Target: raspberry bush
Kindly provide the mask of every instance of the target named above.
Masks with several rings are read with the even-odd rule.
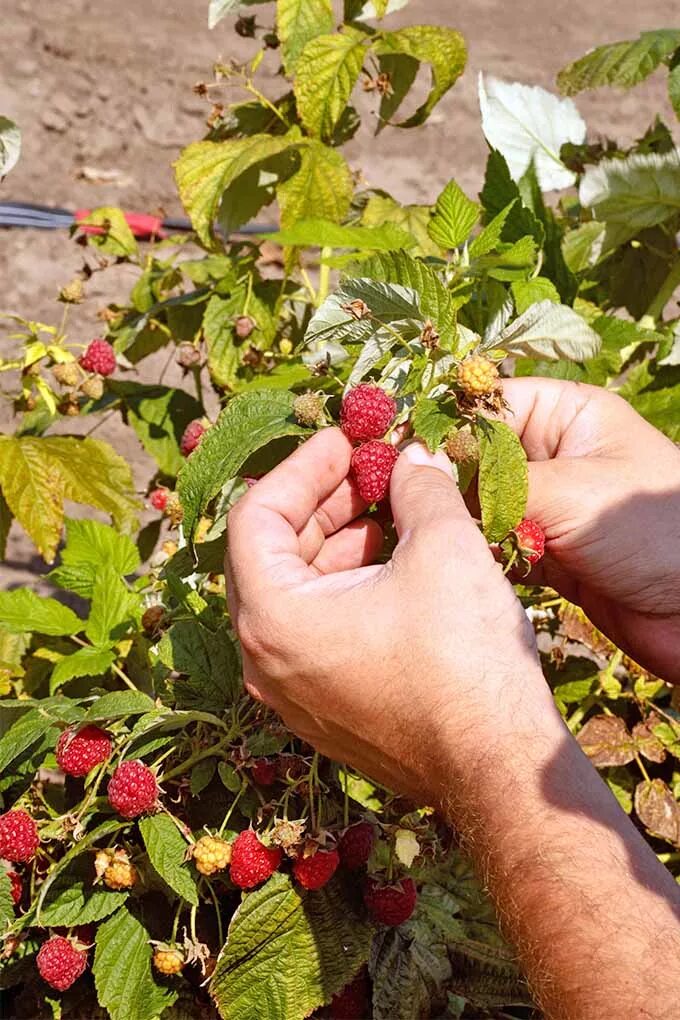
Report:
[[[220,1016],[226,1020],[299,1020],[314,1015],[387,1018],[533,1017],[530,997],[454,833],[425,805],[413,804],[310,749],[243,691],[237,640],[227,614],[222,566],[227,512],[244,491],[316,429],[339,423],[354,443],[353,471],[370,504],[383,500],[399,442],[414,436],[451,456],[461,488],[477,496],[483,533],[497,548],[540,637],[544,668],[561,712],[612,790],[675,875],[680,857],[680,703],[667,684],[637,666],[552,591],[526,585],[543,552],[544,537],[526,517],[527,468],[520,442],[497,418],[506,375],[541,374],[582,380],[616,390],[675,441],[680,440],[680,331],[672,297],[680,279],[677,199],[680,165],[669,129],[660,118],[632,147],[590,141],[574,102],[535,88],[530,106],[521,102],[524,86],[482,78],[479,103],[490,152],[478,202],[451,181],[433,190],[432,205],[403,205],[385,190],[363,188],[341,151],[367,114],[381,129],[417,129],[454,84],[466,65],[465,41],[451,28],[416,25],[394,30],[387,15],[403,3],[346,0],[339,30],[329,0],[277,0],[276,9],[250,1],[234,28],[253,43],[249,64],[216,63],[213,80],[195,86],[208,103],[208,135],[186,146],[175,164],[178,189],[195,233],[140,246],[117,208],[94,210],[84,233],[87,268],[61,290],[61,326],[11,318],[15,357],[0,364],[16,413],[16,430],[0,437],[0,554],[11,526],[24,528],[48,564],[53,597],[22,589],[0,593],[0,925],[0,978],[14,1016],[146,1020]],[[561,73],[558,87],[567,95],[599,85],[629,85],[665,66],[677,115],[679,29],[596,50]],[[102,311],[95,339],[68,334],[68,306],[87,299],[87,278],[122,259],[138,271],[132,292]],[[140,493],[124,458],[100,438],[69,429],[69,418],[93,422],[118,413],[157,466]],[[179,364],[185,386],[150,376],[149,357],[163,348]],[[281,229],[257,238],[238,231],[276,200]],[[0,172],[9,172],[18,147],[18,131],[2,119]],[[265,97],[257,82],[261,61],[281,70],[281,88]],[[93,509],[100,517],[65,517],[65,500]],[[215,25],[237,5],[211,0],[210,19]],[[390,540],[389,507],[384,501],[377,512]],[[408,94],[420,68],[419,100]]]

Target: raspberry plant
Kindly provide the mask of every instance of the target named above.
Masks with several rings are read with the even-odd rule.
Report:
[[[211,105],[206,138],[188,145],[175,164],[178,188],[195,233],[140,248],[119,209],[99,208],[86,224],[87,269],[59,293],[65,310],[84,299],[88,275],[121,258],[139,270],[132,294],[100,312],[102,336],[83,342],[60,327],[13,317],[15,357],[3,363],[18,419],[14,435],[0,435],[0,553],[15,519],[52,567],[46,580],[68,598],[42,597],[27,588],[0,593],[0,740],[2,981],[14,1015],[151,1020],[198,1016],[245,1020],[290,1020],[351,1009],[381,1019],[532,1016],[530,997],[453,833],[431,812],[316,754],[243,692],[237,640],[227,614],[222,561],[227,512],[244,491],[316,429],[347,421],[347,406],[360,405],[355,460],[371,469],[367,498],[380,500],[394,456],[391,438],[410,434],[452,457],[462,489],[477,488],[484,534],[506,553],[512,578],[524,578],[541,543],[525,517],[527,469],[520,442],[493,414],[503,407],[503,377],[510,373],[568,377],[616,389],[655,425],[680,441],[680,346],[671,298],[680,278],[678,191],[680,163],[668,129],[660,119],[628,150],[611,141],[590,143],[575,104],[543,90],[481,78],[479,107],[490,150],[479,202],[450,180],[430,205],[402,205],[388,191],[362,188],[342,153],[368,103],[378,129],[416,129],[453,85],[466,64],[464,40],[450,27],[414,26],[393,30],[383,18],[403,2],[344,0],[344,24],[336,31],[330,0],[277,0],[275,25],[253,0],[235,30],[252,41],[252,60],[216,64],[212,81],[195,86]],[[661,859],[677,874],[680,845],[680,705],[668,686],[625,657],[574,608],[542,588],[518,587],[544,647],[544,668],[561,712],[626,811],[635,815]],[[564,94],[605,84],[629,87],[663,64],[677,114],[680,31],[667,30],[594,51],[560,74]],[[99,438],[63,434],[65,419],[119,413],[158,467],[145,488],[152,521],[139,530],[141,502],[125,460]],[[185,387],[149,379],[145,359],[164,347],[183,370]],[[237,230],[276,200],[281,229],[255,240]],[[18,153],[18,129],[1,119],[0,169],[7,173]],[[256,76],[262,60],[282,64],[280,93],[264,96]],[[63,517],[65,499],[103,512],[112,523]],[[431,82],[420,104],[407,97],[421,67]],[[238,5],[212,0],[209,17],[214,25]]]

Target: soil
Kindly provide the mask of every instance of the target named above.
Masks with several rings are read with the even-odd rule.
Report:
[[[79,208],[113,204],[132,210],[181,215],[170,165],[183,145],[202,136],[208,107],[191,89],[196,82],[210,79],[214,60],[247,57],[254,43],[235,37],[227,18],[211,33],[207,27],[207,0],[116,0],[56,0],[38,5],[31,0],[2,0],[3,58],[0,74],[0,112],[19,122],[23,133],[22,160],[0,188],[0,198]],[[408,8],[390,18],[390,24],[439,23],[459,28],[469,44],[469,65],[463,77],[424,127],[408,133],[388,129],[374,140],[370,120],[346,149],[352,167],[361,168],[368,184],[388,188],[400,201],[432,201],[451,176],[472,195],[481,185],[486,148],[479,125],[476,83],[480,69],[502,78],[552,88],[557,70],[595,45],[636,36],[641,30],[672,26],[675,5],[667,0],[604,0],[551,4],[541,0],[477,0],[467,4],[446,0],[412,0]],[[4,283],[0,308],[48,322],[57,322],[61,309],[53,302],[59,287],[71,279],[82,263],[82,254],[66,231],[0,230],[0,277]],[[674,124],[661,73],[628,94],[604,90],[576,99],[593,137],[602,132],[626,142],[642,133],[658,111]],[[72,338],[85,341],[100,331],[96,311],[110,301],[124,298],[134,271],[121,267],[95,276],[88,285],[88,301],[71,316]],[[46,568],[15,524],[11,534],[7,560],[0,568],[0,587],[13,587],[32,579]],[[141,488],[150,474],[150,463],[130,431],[112,419],[97,431],[130,460]],[[270,54],[264,67],[265,79],[275,92],[276,54]],[[12,428],[9,404],[0,401],[0,431]],[[271,3],[256,7],[259,23],[273,23]],[[68,419],[62,431],[78,431]],[[8,353],[7,341],[0,343],[0,355]]]

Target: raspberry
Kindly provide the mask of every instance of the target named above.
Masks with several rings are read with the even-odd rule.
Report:
[[[71,388],[77,387],[80,382],[82,375],[75,361],[72,361],[64,363],[60,363],[53,366],[52,373],[57,381],[62,385]]]
[[[124,818],[134,818],[148,811],[155,805],[158,795],[158,785],[154,773],[140,761],[124,761],[117,768],[108,784],[108,799],[113,808]]]
[[[293,874],[302,887],[308,890],[317,890],[326,885],[336,871],[340,861],[340,857],[338,851],[334,849],[329,851],[318,849],[311,855],[299,857],[293,865]]]
[[[250,316],[244,315],[237,318],[234,323],[234,329],[237,339],[242,341],[248,339],[255,329],[255,322]]]
[[[154,636],[160,631],[165,620],[166,612],[164,608],[160,603],[147,607],[142,616],[141,622],[143,630],[149,635]]]
[[[458,367],[457,376],[458,384],[466,395],[476,397],[488,395],[498,388],[499,371],[496,365],[489,359],[481,355],[473,355],[465,359]]]
[[[95,858],[95,870],[98,877],[103,879],[105,885],[110,889],[117,890],[130,889],[135,885],[138,879],[138,874],[126,851],[121,849],[98,851]]]
[[[115,371],[117,366],[115,353],[112,346],[106,341],[100,338],[94,338],[78,361],[82,368],[86,371],[106,377],[112,375]]]
[[[7,873],[11,885],[10,894],[15,905],[18,905],[22,897],[23,885],[21,876],[17,872],[9,870]]]
[[[176,361],[182,368],[189,369],[200,363],[201,359],[201,352],[190,342],[180,344],[177,352]]]
[[[346,829],[339,842],[338,848],[342,865],[349,870],[357,870],[366,865],[370,857],[374,845],[375,835],[373,826],[368,822],[359,822]]]
[[[153,490],[149,495],[149,501],[152,507],[162,513],[166,508],[170,492],[167,488],[162,486]]]
[[[309,391],[296,397],[293,404],[293,413],[298,423],[303,426],[310,427],[317,426],[323,422],[323,416],[324,401],[322,397],[315,393]]]
[[[396,404],[392,397],[379,387],[371,384],[361,384],[348,392],[342,400],[340,418],[342,430],[351,441],[358,442],[379,439],[383,437],[394,420],[397,409]]]
[[[479,460],[479,455],[480,449],[478,440],[467,427],[457,430],[453,430],[447,435],[445,443],[445,450],[449,458],[455,463],[475,462]]]
[[[42,945],[37,955],[37,967],[42,978],[52,987],[62,992],[70,988],[83,973],[87,964],[87,953],[86,949],[64,937],[55,935]]]
[[[94,401],[100,400],[104,392],[104,384],[102,379],[98,376],[93,376],[84,380],[80,387],[82,393],[88,398]]]
[[[398,926],[410,918],[415,908],[417,900],[417,892],[413,879],[405,878],[394,884],[386,885],[382,884],[372,877],[368,877],[364,887],[364,901],[371,917],[377,922],[389,926]]]
[[[229,865],[232,855],[232,848],[230,844],[218,837],[207,835],[201,837],[192,849],[192,856],[197,870],[202,874],[208,876],[225,869]]]
[[[27,862],[33,858],[39,844],[39,838],[35,822],[27,812],[21,809],[11,810],[0,816],[0,858],[13,862]]]
[[[256,784],[262,786],[270,786],[276,781],[278,770],[276,762],[270,761],[265,758],[259,758],[251,765],[251,777]]]
[[[545,546],[545,535],[541,527],[534,521],[525,519],[520,522],[514,530],[517,537],[520,548],[525,558],[531,565],[535,565],[543,558]]]
[[[279,342],[279,350],[282,355],[287,356],[292,353],[294,348],[291,340],[284,337]]]
[[[95,725],[87,725],[78,730],[74,727],[67,728],[60,736],[56,746],[56,757],[58,765],[64,773],[77,777],[85,776],[95,767],[107,759],[110,755],[112,743],[108,733]]]
[[[232,853],[230,867],[230,877],[232,882],[239,887],[245,889],[253,888],[265,881],[278,869],[282,858],[282,850],[277,847],[267,847],[258,838],[255,832],[250,829],[241,832],[232,845]]]
[[[180,448],[183,456],[188,457],[198,446],[206,430],[205,426],[200,419],[196,419],[188,424],[185,429],[180,442]]]
[[[387,495],[391,474],[399,454],[396,448],[386,443],[378,441],[371,441],[360,446],[352,453],[351,468],[361,497],[369,504],[381,501]]]
[[[371,990],[369,978],[365,967],[363,967],[346,987],[332,998],[329,1009],[330,1020],[364,1020],[371,1015]]]
[[[157,947],[153,955],[153,963],[155,968],[162,974],[168,976],[180,973],[184,965],[184,956],[180,950],[172,948]]]

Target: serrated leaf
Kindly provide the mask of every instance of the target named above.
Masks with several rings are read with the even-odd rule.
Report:
[[[276,16],[277,22],[277,34],[281,44],[283,63],[287,75],[292,75],[295,71],[297,61],[306,44],[318,36],[331,33],[334,26],[333,10],[331,0],[277,0]]]
[[[680,62],[674,66],[670,68],[668,78],[668,92],[670,101],[677,118],[680,119]]]
[[[384,33],[375,47],[376,53],[383,59],[387,57],[405,57],[420,63],[428,63],[431,68],[431,89],[425,100],[414,113],[402,121],[394,123],[391,119],[400,104],[385,102],[381,105],[381,120],[389,119],[396,127],[409,128],[423,124],[436,105],[455,83],[463,72],[468,57],[464,37],[456,30],[448,27],[427,25],[414,25],[389,33]]]
[[[188,460],[179,477],[178,490],[184,510],[184,531],[190,542],[199,517],[209,502],[219,491],[227,480],[236,476],[240,468],[249,457],[271,441],[288,436],[302,436],[307,432],[297,424],[292,413],[294,395],[286,391],[247,392],[233,398],[219,417],[215,425],[204,434],[201,444]]]
[[[289,876],[277,872],[261,889],[246,895],[231,921],[227,943],[218,961],[211,985],[211,992],[224,1020],[303,1020],[317,1007],[326,1003],[349,981],[367,958],[372,932],[337,877],[317,892],[307,893],[294,886]]]
[[[228,389],[234,385],[240,361],[239,351],[236,345],[235,329],[234,325],[236,317],[242,309],[247,294],[244,285],[227,297],[216,294],[212,295],[206,306],[203,319],[203,328],[208,354],[208,365],[211,377],[218,386]]]
[[[296,223],[287,229],[266,235],[266,239],[285,246],[345,248],[369,251],[381,250],[388,251],[412,247],[415,243],[412,237],[394,224],[388,223],[380,227],[346,226],[319,219],[311,219]]]
[[[57,662],[50,676],[49,690],[51,695],[71,679],[82,677],[96,677],[106,673],[116,658],[115,652],[104,649],[88,647],[78,649],[73,654],[65,656]]]
[[[362,214],[362,224],[368,227],[392,223],[409,233],[418,243],[411,253],[420,257],[439,256],[441,252],[440,247],[429,237],[428,228],[432,213],[431,205],[402,205],[390,196],[385,194],[374,194],[368,200]]]
[[[496,214],[472,241],[469,247],[470,258],[478,258],[486,255],[498,248],[501,242],[502,234],[508,217],[520,198],[514,198]]]
[[[366,35],[354,28],[345,26],[343,31],[333,34],[325,34],[313,39],[306,45],[297,59],[295,79],[293,84],[299,115],[306,129],[314,136],[324,139],[330,138],[345,109],[361,70],[365,54]]]
[[[635,745],[623,719],[617,716],[598,715],[588,720],[577,735],[578,742],[595,767],[620,766],[627,764],[635,758]]]
[[[437,450],[445,437],[455,424],[456,418],[456,405],[443,405],[438,401],[428,398],[422,398],[416,403],[411,420],[411,425],[415,436],[423,441],[432,453]]]
[[[113,384],[113,390],[123,396],[128,420],[144,448],[156,462],[161,472],[170,477],[177,475],[184,462],[180,447],[180,441],[187,424],[203,415],[203,407],[196,399],[182,390],[170,387],[125,382]]]
[[[619,392],[641,415],[675,442],[680,442],[680,369],[671,367],[658,370],[648,360],[631,371]]]
[[[165,814],[158,814],[143,818],[139,823],[139,829],[153,868],[174,892],[193,906],[198,906],[198,894],[195,880],[189,865],[185,861],[188,844],[178,830],[172,819]]]
[[[671,791],[664,781],[660,779],[640,782],[635,789],[634,804],[636,813],[646,828],[651,834],[667,841],[676,846],[680,846],[680,804],[675,800]]]
[[[601,338],[586,322],[583,318],[567,306],[555,303],[551,300],[545,300],[533,305],[504,329],[494,341],[494,346],[503,349],[509,353],[537,357],[547,360],[565,359],[581,362],[596,356],[601,349]]]
[[[33,709],[22,716],[6,731],[0,739],[0,775],[4,772],[11,763],[39,740],[48,729],[52,726],[54,721],[49,712],[41,709]]]
[[[573,230],[567,232],[562,242],[562,253],[569,270],[574,273],[583,272],[596,264],[601,255],[605,229],[605,225],[596,221],[591,221],[581,224]]]
[[[315,139],[310,139],[306,145],[300,148],[300,165],[296,172],[278,186],[277,193],[281,216],[281,225],[283,229],[294,228],[299,221],[314,219],[338,223],[345,217],[349,209],[354,187],[350,168],[340,152]],[[305,6],[304,0],[295,0],[299,7]]]
[[[579,145],[585,140],[586,126],[572,100],[559,98],[538,86],[531,87],[517,83],[507,83],[479,73],[479,96],[483,131],[490,145],[501,152],[506,160],[513,180],[518,181],[533,161],[541,189],[545,191],[566,188],[574,183],[577,175],[565,167],[560,157],[561,146],[568,142]]]
[[[0,624],[15,633],[21,633],[28,630],[41,634],[53,636],[69,636],[83,631],[84,623],[72,610],[51,598],[42,598],[29,589],[20,588],[5,592],[0,592]]]
[[[232,704],[241,690],[239,659],[225,623],[215,633],[194,621],[178,621],[163,636],[158,649],[159,658],[169,668],[185,676],[171,685],[179,708],[200,708],[206,711],[221,713]]]
[[[525,513],[528,489],[528,474],[526,454],[516,434],[505,423],[484,419],[483,426],[478,429],[480,452],[478,488],[484,534],[489,542],[499,542],[521,521]]]
[[[10,119],[4,116],[0,116],[0,180],[10,172],[16,164],[19,158],[21,149],[21,132],[18,126]]]
[[[133,715],[140,715],[153,710],[154,702],[149,696],[140,691],[133,691],[129,690],[112,692],[102,695],[88,710],[85,717],[85,721],[92,722],[108,719],[113,720]]]
[[[14,904],[11,892],[12,888],[8,873],[3,866],[0,870],[0,929],[5,930],[8,924],[15,920],[15,915]]]
[[[95,574],[99,568],[109,565],[119,576],[126,576],[133,573],[140,565],[139,553],[135,544],[129,536],[117,532],[112,528],[98,521],[66,519],[66,543],[61,552],[61,565],[70,568],[81,568],[86,565],[92,568],[92,576],[89,584],[73,589],[85,597],[90,597]]]
[[[94,923],[109,916],[121,906],[127,898],[129,892],[109,890],[106,886],[94,886],[94,869],[88,861],[91,874],[85,876],[69,871],[62,874],[52,887],[41,911],[41,923],[46,926],[69,926]]]
[[[444,989],[453,974],[446,944],[440,937],[435,939],[426,926],[420,922],[414,922],[409,925],[412,937],[405,939],[400,929],[389,929],[378,934],[372,946],[369,968],[373,982],[373,1005],[372,1016],[377,1020],[393,1020],[396,1016],[401,1020],[416,1020],[432,1014],[434,1003],[440,1000]]]
[[[42,905],[46,900],[52,887],[59,878],[79,856],[86,852],[101,839],[117,833],[129,823],[115,817],[103,822],[85,834],[77,841],[72,843],[70,847],[51,869],[40,887],[36,910],[36,923],[41,924],[41,911]]]
[[[528,280],[516,280],[511,283],[511,290],[518,315],[524,314],[531,306],[548,300],[553,303],[560,304],[560,296],[554,284],[545,277],[538,276]]]
[[[211,782],[215,774],[217,766],[217,762],[216,758],[207,758],[197,763],[191,771],[190,778],[190,790],[192,797],[198,796]]]
[[[156,983],[151,968],[152,951],[147,930],[138,919],[126,907],[122,907],[110,918],[98,927],[96,937],[96,950],[92,969],[99,1003],[107,1009],[112,1020],[156,1020],[175,999],[177,992]]]
[[[137,254],[138,248],[135,238],[122,210],[116,207],[106,206],[95,209],[82,219],[78,219],[78,225],[81,229],[85,225],[99,227],[101,232],[97,233],[87,231],[88,242],[98,248],[104,253],[119,258],[124,258],[133,256]]]
[[[125,583],[112,566],[108,565],[99,569],[93,586],[90,613],[85,631],[86,637],[97,647],[107,647],[124,636],[140,603],[140,597],[134,593],[130,592]]]
[[[430,237],[444,249],[456,248],[464,243],[468,238],[472,229],[478,220],[481,209],[479,205],[468,198],[454,180],[450,180],[437,200],[434,212],[428,228]]]
[[[564,95],[573,95],[582,91],[603,86],[614,86],[627,89],[644,80],[665,60],[670,57],[680,45],[680,30],[655,30],[641,33],[638,39],[599,46],[581,58],[564,67],[557,75],[557,86]]]

